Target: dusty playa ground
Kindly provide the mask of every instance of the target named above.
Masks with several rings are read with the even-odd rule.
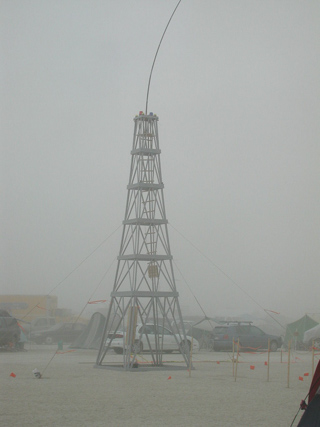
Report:
[[[46,346],[26,345],[28,351],[14,353],[0,352],[1,400],[0,426],[15,426],[124,426],[253,426],[290,426],[301,400],[307,395],[311,380],[312,361],[311,354],[306,352],[293,353],[291,356],[289,389],[287,385],[288,365],[288,355],[284,352],[281,364],[281,352],[271,353],[269,371],[269,382],[267,382],[267,354],[240,354],[236,382],[233,375],[232,362],[228,353],[201,352],[194,355],[194,363],[195,367],[190,376],[187,370],[168,371],[164,370],[144,371],[140,368],[132,372],[93,368],[97,352],[93,350],[83,350],[69,351],[68,347],[50,361],[56,350],[55,346]],[[42,373],[49,362],[42,379],[36,379],[31,371],[37,367]],[[110,352],[106,360],[121,362],[122,357]],[[180,354],[165,355],[164,360],[181,361]],[[297,425],[301,412],[293,425]],[[148,359],[149,355],[144,355],[142,360]],[[17,376],[12,378],[11,372]]]

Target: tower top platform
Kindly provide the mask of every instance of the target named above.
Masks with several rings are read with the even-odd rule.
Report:
[[[158,121],[159,119],[157,115],[151,112],[148,114],[146,114],[142,111],[140,111],[138,116],[137,114],[134,118],[135,122],[137,120],[156,120]]]

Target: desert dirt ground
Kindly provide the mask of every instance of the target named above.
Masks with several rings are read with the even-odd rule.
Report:
[[[164,356],[164,360],[176,366],[185,366],[183,370],[154,369],[147,371],[142,368],[130,371],[94,368],[97,350],[70,350],[66,345],[60,353],[55,346],[26,344],[26,352],[0,352],[1,397],[0,426],[17,426],[141,426],[290,426],[299,408],[300,401],[307,395],[312,378],[312,352],[293,352],[290,357],[289,388],[288,383],[288,353],[280,352],[270,353],[269,378],[267,382],[267,353],[240,353],[236,379],[234,375],[231,353],[202,351],[193,355],[194,369],[190,374],[178,353]],[[112,352],[106,356],[105,362],[121,362],[123,357]],[[37,367],[43,374],[43,379],[36,379],[32,372]],[[142,363],[151,357],[147,353],[138,358]],[[301,416],[301,411],[293,425],[296,426]],[[319,355],[316,355],[314,365],[318,363]]]

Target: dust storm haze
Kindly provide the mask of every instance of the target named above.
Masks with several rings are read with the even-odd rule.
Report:
[[[320,311],[319,263],[320,171],[319,165],[320,61],[320,7],[318,2],[192,1],[183,0],[169,27],[159,52],[151,83],[149,109],[158,115],[164,191],[171,249],[174,259],[176,282],[182,307],[186,314],[201,314],[195,295],[208,316],[231,315],[267,309],[292,317]],[[50,292],[59,297],[59,305],[79,312],[89,299],[108,299],[112,289],[121,236],[121,225],[124,216],[133,132],[133,117],[144,109],[148,79],[155,51],[177,1],[83,1],[14,1],[1,1],[1,87],[1,165],[2,181],[1,204],[2,241],[1,294],[46,294]]]

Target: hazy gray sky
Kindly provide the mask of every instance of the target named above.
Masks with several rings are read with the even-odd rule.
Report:
[[[199,310],[179,270],[209,316],[255,311],[260,308],[250,298],[254,299],[261,307],[296,317],[307,312],[320,312],[319,259],[320,119],[320,1],[249,1],[183,0],[171,22],[157,58],[150,91],[149,109],[158,115],[165,198],[172,253],[177,266],[176,277],[182,306]],[[48,293],[102,242],[120,226],[124,216],[133,130],[133,117],[144,108],[148,79],[154,55],[164,29],[177,1],[169,0],[85,1],[1,0],[1,206],[2,242],[1,293]],[[112,288],[122,227],[52,294],[59,296],[60,306],[78,309],[84,305],[108,269],[108,273],[92,299],[108,299]],[[237,287],[198,251],[195,246],[242,288]]]

